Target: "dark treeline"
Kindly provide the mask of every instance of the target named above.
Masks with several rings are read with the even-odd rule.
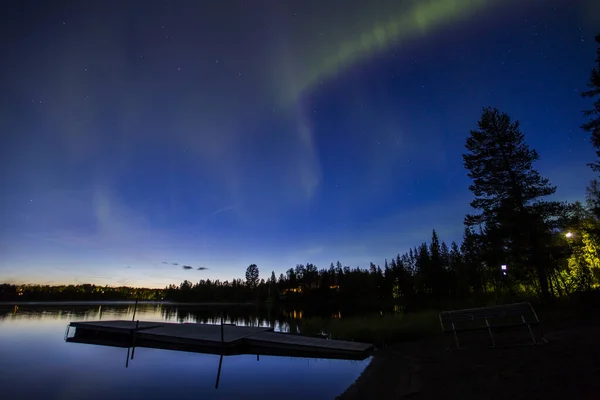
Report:
[[[281,301],[287,302],[355,304],[384,303],[396,304],[405,309],[445,306],[452,304],[477,304],[498,296],[523,297],[537,296],[545,301],[564,296],[591,291],[600,287],[600,183],[595,179],[588,186],[586,204],[548,200],[557,190],[534,166],[540,155],[528,145],[517,121],[495,108],[484,108],[480,119],[466,139],[463,164],[472,183],[469,188],[474,196],[470,204],[474,212],[464,218],[465,228],[461,243],[441,241],[434,229],[429,242],[423,242],[406,252],[363,268],[346,266],[338,261],[326,267],[310,263],[298,265],[277,276],[273,271],[266,277],[260,277],[258,265],[252,264],[246,269],[245,280],[185,282],[156,291],[141,289],[104,288],[87,285],[62,287],[58,290],[47,286],[3,287],[0,296],[25,300],[60,299],[123,298],[134,297],[180,301],[213,302]],[[593,108],[583,112],[588,120],[581,127],[590,134],[599,159],[589,165],[595,172],[600,170],[600,46],[596,65],[593,70],[584,97],[594,99]],[[600,34],[596,39],[600,45]]]
[[[300,264],[277,277],[273,272],[267,280],[261,279],[255,287],[240,279],[229,282],[202,280],[196,283],[185,281],[179,286],[172,285],[165,290],[165,298],[169,300],[206,302],[221,301],[239,302],[260,300],[301,303],[368,304],[395,304],[406,310],[444,306],[451,304],[478,304],[497,296],[531,297],[543,295],[535,271],[528,264],[506,254],[502,264],[493,261],[497,256],[496,250],[485,232],[467,228],[460,244],[453,242],[449,245],[440,241],[434,229],[430,242],[419,245],[405,253],[384,261],[383,265],[370,264],[368,268],[344,266],[339,261],[326,268],[319,268],[312,263]],[[582,223],[578,225],[568,222],[569,231],[557,231],[548,238],[545,266],[548,275],[549,293],[553,296],[563,296],[592,289],[600,282],[598,255],[596,248],[597,236]],[[506,276],[502,270],[501,265],[507,265]],[[585,222],[597,221],[590,216]],[[574,231],[583,236],[576,239]],[[567,237],[566,232],[571,232],[571,237]],[[584,213],[586,209],[576,209]]]
[[[51,285],[22,285],[0,284],[0,301],[92,301],[101,300],[108,301],[129,300],[137,298],[143,300],[164,300],[164,290],[160,289],[136,288],[123,286],[119,287],[101,286],[90,284],[49,286]]]

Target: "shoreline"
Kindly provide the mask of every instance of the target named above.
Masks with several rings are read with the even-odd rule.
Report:
[[[126,305],[135,304],[136,300],[91,300],[89,301],[13,301],[1,301],[0,306],[29,305],[35,306],[44,305],[50,305],[63,306],[67,305],[76,306],[99,305]],[[137,304],[163,305],[184,306],[253,306],[258,305],[255,303],[244,303],[222,302],[187,303],[155,300],[138,300]]]
[[[493,398],[498,399],[531,398],[566,398],[589,399],[596,398],[600,390],[600,365],[597,361],[600,357],[600,346],[596,345],[600,333],[600,315],[589,318],[566,318],[559,321],[548,321],[544,326],[544,334],[549,343],[531,346],[526,333],[518,329],[498,335],[499,348],[489,348],[489,337],[485,334],[465,335],[465,348],[460,350],[446,350],[453,345],[442,335],[412,342],[399,343],[377,351],[371,362],[362,373],[336,400],[389,399],[413,398],[420,399],[458,398],[465,399]]]

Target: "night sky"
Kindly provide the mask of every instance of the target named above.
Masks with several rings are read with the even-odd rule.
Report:
[[[557,200],[581,200],[593,174],[585,164],[596,159],[588,135],[578,127],[585,121],[581,112],[592,104],[581,96],[593,67],[596,47],[593,37],[600,32],[600,4],[593,0],[409,0],[75,1],[67,2],[17,1],[3,9],[0,32],[0,282],[121,284],[160,287],[185,280],[243,278],[246,266],[256,262],[263,278],[309,261],[322,268],[339,259],[344,265],[367,267],[370,260],[378,264],[429,238],[434,227],[444,241],[460,240],[471,195],[461,157],[469,130],[475,128],[483,106],[494,106],[518,120],[529,144],[540,152],[539,171],[558,186]]]

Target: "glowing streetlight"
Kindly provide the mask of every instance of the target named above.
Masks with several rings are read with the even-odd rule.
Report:
[[[565,235],[566,238],[570,238],[573,237],[574,234],[571,232],[567,232]]]
[[[502,266],[501,264],[501,268],[503,275],[505,275],[506,277],[507,273],[507,265],[503,264]]]

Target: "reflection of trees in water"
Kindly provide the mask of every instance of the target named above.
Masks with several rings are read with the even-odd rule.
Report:
[[[266,326],[274,328],[276,331],[291,332],[298,332],[298,321],[294,321],[293,317],[294,313],[290,313],[280,308],[274,307],[209,307],[178,305],[165,305],[162,309],[162,319],[166,321],[184,323],[220,324],[223,316],[223,322],[227,324],[233,324],[241,326]],[[296,311],[296,316],[302,314],[302,311]]]
[[[344,318],[368,312],[372,314],[373,310],[362,310],[355,308],[347,310],[325,305],[317,306],[303,306],[299,305],[286,307],[270,306],[218,306],[152,303],[138,303],[134,319],[144,321],[163,321],[177,323],[190,323],[221,324],[221,312],[224,322],[241,326],[268,326],[277,331],[296,333],[303,333],[300,328],[303,321],[317,317],[323,319]],[[8,305],[0,307],[0,320],[61,320],[66,322],[73,321],[122,320],[128,320],[132,318],[135,305],[131,303],[110,303],[108,304],[66,304]],[[391,306],[389,310],[383,309],[383,313],[393,312]],[[377,313],[381,312],[378,307]]]
[[[0,310],[1,318],[6,319],[35,320],[53,320],[86,319],[93,319],[89,317],[97,312],[99,306],[95,305],[75,306],[43,306],[15,305],[10,308],[4,308]]]
[[[176,305],[165,305],[162,309],[162,319],[169,322],[190,323],[220,324],[222,315],[224,323],[242,326],[268,326],[277,331],[296,333],[301,333],[300,327],[303,319],[317,316],[323,318],[332,318],[332,315],[341,316],[340,310],[323,307],[319,309],[303,309],[298,306],[288,309],[281,307],[270,306],[258,307],[216,307]]]
[[[1,321],[8,317],[13,311],[18,309],[18,306],[14,305],[16,306],[0,306],[0,321]]]
[[[4,307],[0,308],[0,319],[39,320],[87,320],[130,319],[133,314],[134,304],[76,304],[70,305],[60,304],[34,305],[22,304],[8,307]],[[138,304],[136,315],[139,319],[160,320],[161,316],[160,309],[162,304]]]
[[[174,305],[172,306],[164,306],[162,310],[163,319],[168,321],[179,322],[187,322],[213,324],[220,324],[222,316],[224,323],[233,324],[244,326],[274,326],[278,320],[272,316],[276,315],[266,308],[244,307],[206,307],[198,306],[194,307],[182,305]]]

